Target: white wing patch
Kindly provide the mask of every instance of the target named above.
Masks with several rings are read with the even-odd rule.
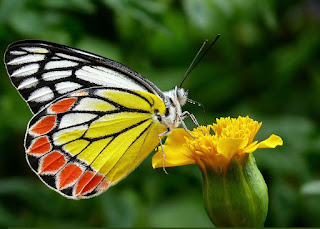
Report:
[[[56,84],[55,87],[58,93],[62,94],[66,94],[65,93],[73,91],[82,87],[80,84],[72,82],[68,82],[68,81],[66,82],[61,82]]]
[[[37,53],[42,53],[44,54],[49,52],[47,49],[38,47],[24,47],[21,49],[28,51],[28,52]]]
[[[14,50],[16,51],[10,51],[10,54],[13,55],[21,55],[26,54],[28,53],[24,51],[20,51]]]
[[[69,113],[71,114],[67,114],[62,117],[59,127],[60,129],[80,124],[81,123],[89,121],[97,117],[97,115],[86,113]]]
[[[9,65],[15,65],[28,63],[33,62],[40,61],[45,59],[45,56],[40,54],[33,54],[35,55],[30,54],[28,55],[20,56],[14,59],[7,63]]]
[[[19,91],[21,89],[30,88],[36,86],[38,83],[38,79],[35,77],[30,77],[32,78],[28,78],[21,82],[18,87]]]
[[[145,91],[145,88],[144,88],[123,75],[117,72],[107,68],[99,66],[94,68],[88,66],[84,66],[84,67],[75,72],[77,78],[84,80],[90,81],[92,83],[99,84],[103,84],[103,81],[105,81],[105,84],[109,86],[125,88],[129,89]]]
[[[63,71],[53,71],[47,72],[42,75],[42,79],[46,81],[52,81],[67,77],[71,76],[72,74],[72,70],[65,70]]]
[[[49,100],[53,99],[54,95],[52,91],[49,87],[45,87],[38,89],[32,92],[29,97],[28,99],[29,103],[30,101],[39,102],[49,101]]]
[[[97,108],[102,111],[106,111],[115,110],[116,108],[112,105],[102,100],[94,98],[83,98],[75,108],[73,108],[73,110],[78,111],[91,111],[97,109]]]
[[[26,76],[31,75],[37,72],[39,68],[39,64],[34,63],[34,64],[27,65],[20,68],[14,71],[11,75],[11,77],[22,77]]]
[[[45,69],[48,70],[59,68],[68,68],[77,66],[78,64],[79,63],[67,60],[62,60],[60,61],[52,61],[48,62],[45,66]]]

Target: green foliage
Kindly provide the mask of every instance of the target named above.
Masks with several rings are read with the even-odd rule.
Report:
[[[320,160],[320,54],[320,6],[317,1],[231,0],[164,0],[160,1],[146,0],[137,1],[133,0],[0,0],[0,54],[12,42],[23,39],[43,39],[84,49],[116,60],[129,66],[148,78],[163,90],[168,90],[180,83],[187,67],[205,39],[211,40],[220,32],[221,38],[185,82],[184,88],[189,90],[189,97],[205,104],[209,121],[213,122],[216,117],[246,115],[264,123],[257,137],[263,139],[273,133],[283,137],[284,146],[273,150],[265,150],[255,153],[256,160],[269,188],[269,210],[265,226],[320,226],[319,164]],[[171,226],[210,227],[211,223],[206,215],[202,201],[201,175],[195,165],[168,169],[170,174],[166,176],[162,170],[156,171],[151,168],[150,158],[123,181],[100,196],[89,200],[77,201],[68,200],[43,185],[25,162],[23,142],[25,128],[32,115],[10,82],[3,64],[0,68],[0,147],[1,151],[0,170],[0,226],[66,226],[70,227],[87,226],[149,226],[154,227]],[[201,109],[192,105],[186,105],[185,110],[193,111],[200,123],[205,124]]]

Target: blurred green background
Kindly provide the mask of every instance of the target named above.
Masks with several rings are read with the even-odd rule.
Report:
[[[179,84],[189,64],[205,39],[213,40],[217,34],[221,33],[221,38],[185,82],[184,88],[189,90],[189,97],[204,104],[211,124],[217,117],[247,115],[264,123],[256,139],[261,140],[273,133],[283,137],[284,146],[273,150],[258,150],[254,155],[268,185],[270,201],[266,226],[320,226],[320,32],[320,2],[316,0],[301,1],[285,0],[158,0],[0,0],[0,53],[4,53],[7,45],[17,40],[28,39],[46,40],[71,46],[93,52],[113,59],[131,67],[154,82],[161,90],[168,90]],[[23,144],[25,128],[32,115],[27,106],[10,83],[3,64],[0,64],[0,148],[1,152],[0,167],[0,226],[99,226],[200,227],[211,227],[203,206],[200,171],[195,165],[168,169],[169,175],[165,175],[162,170],[152,170],[150,156],[127,178],[101,195],[92,199],[79,201],[68,200],[46,187],[29,168],[25,160]],[[205,124],[201,109],[193,105],[186,105],[184,109],[196,115],[201,124]],[[192,128],[192,122],[187,125]]]

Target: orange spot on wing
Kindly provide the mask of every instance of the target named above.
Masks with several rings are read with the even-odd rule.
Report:
[[[70,109],[71,106],[75,103],[76,99],[77,98],[67,98],[69,99],[64,99],[50,106],[52,112],[57,113],[61,113],[65,112]]]
[[[98,174],[94,176],[86,185],[83,189],[82,188],[81,194],[83,194],[87,193],[91,191],[100,183],[104,176],[102,175],[98,175]]]
[[[77,180],[80,176],[82,174],[82,170],[78,165],[72,164],[68,164],[60,173],[59,185],[59,190],[71,184]]]
[[[75,193],[77,195],[81,192],[85,185],[87,185],[90,181],[94,175],[94,173],[90,171],[85,172],[84,174],[78,182],[77,185]]]
[[[54,151],[45,156],[42,162],[40,173],[47,172],[57,172],[62,166],[66,164],[66,160],[63,154],[57,151]]]
[[[40,156],[41,155],[51,150],[51,145],[49,141],[47,136],[43,136],[41,137],[36,139],[33,143],[29,149],[29,154],[36,154]]]
[[[102,181],[97,188],[98,191],[101,192],[105,190],[109,187],[110,183],[110,181],[109,181],[105,179],[105,180]]]
[[[44,134],[48,132],[54,127],[56,120],[56,116],[52,115],[51,116],[47,116],[43,118],[36,124],[31,128],[31,132],[35,133],[36,134],[40,134],[38,135]]]

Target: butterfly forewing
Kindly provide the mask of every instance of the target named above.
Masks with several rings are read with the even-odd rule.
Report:
[[[40,109],[54,100],[66,94],[83,88],[87,88],[95,86],[117,87],[143,91],[158,95],[163,99],[163,93],[151,82],[133,70],[115,61],[87,52],[69,47],[49,42],[32,40],[27,40],[14,43],[9,46],[5,54],[5,63],[8,73],[13,84],[27,103],[33,113],[37,113]]]
[[[158,135],[166,130],[154,117],[155,112],[165,113],[166,109],[162,100],[157,96],[151,93],[126,89],[101,87],[95,87],[74,92],[53,101],[31,119],[28,125],[25,141],[26,157],[30,166],[37,174],[43,182],[66,197],[75,199],[88,198],[103,192],[109,187],[124,178],[141,163],[141,161],[158,145]]]

